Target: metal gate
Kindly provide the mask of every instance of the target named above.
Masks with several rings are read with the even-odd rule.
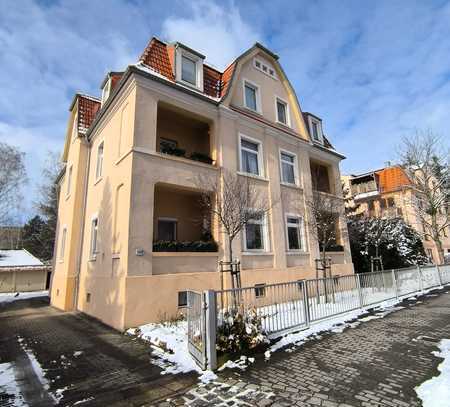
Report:
[[[188,301],[187,315],[188,335],[188,350],[202,370],[206,369],[207,364],[206,355],[206,310],[204,293],[201,293],[193,291],[187,291]]]

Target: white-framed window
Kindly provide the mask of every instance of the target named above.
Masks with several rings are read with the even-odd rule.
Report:
[[[91,222],[91,240],[90,251],[91,259],[95,259],[98,252],[98,233],[99,223],[98,216],[95,215],[92,219]]]
[[[179,46],[176,51],[176,79],[180,82],[197,89],[203,92],[203,59],[199,56],[184,49]]]
[[[62,230],[61,239],[60,255],[59,256],[60,260],[63,260],[64,258],[65,250],[67,235],[67,228],[64,226]]]
[[[248,109],[260,113],[261,111],[260,93],[259,86],[252,82],[248,80],[243,80],[243,92],[244,106]]]
[[[277,122],[282,124],[286,126],[290,126],[290,121],[289,106],[287,102],[278,97],[275,97],[275,101],[276,113]]]
[[[303,222],[303,218],[297,215],[290,214],[286,214],[286,232],[288,251],[305,251],[304,226]]]
[[[297,155],[284,150],[280,150],[280,162],[281,182],[287,184],[298,185],[298,173],[297,169],[298,165],[297,160]]]
[[[255,290],[255,297],[257,298],[261,298],[265,297],[266,294],[265,291],[266,284],[262,283],[258,283],[260,284],[255,284],[254,288]]]
[[[67,197],[70,196],[71,190],[72,177],[73,167],[71,164],[68,169],[67,176],[67,180],[66,195]]]
[[[318,120],[310,116],[309,117],[309,121],[311,132],[311,136],[314,142],[317,142],[323,144],[323,139],[322,126],[320,120]]]
[[[109,77],[105,83],[102,89],[101,103],[102,107],[109,97],[111,90],[111,77]]]
[[[273,67],[259,59],[255,58],[254,61],[254,67],[258,70],[271,77],[274,79],[277,79],[276,72],[275,74],[275,70]]]
[[[260,217],[248,221],[243,230],[244,238],[244,251],[268,251],[268,241],[267,230],[266,215],[261,215]]]
[[[245,173],[259,176],[263,176],[262,159],[262,145],[260,141],[244,136],[240,135],[239,139],[240,141],[240,171]]]
[[[178,307],[182,308],[183,307],[187,307],[188,303],[188,295],[187,291],[179,291],[178,294]]]
[[[157,240],[166,241],[177,241],[177,219],[172,218],[160,217],[158,220],[158,231]]]
[[[96,180],[100,179],[102,176],[103,172],[103,168],[104,148],[104,142],[102,141],[99,145],[97,149],[97,153],[96,172]]]

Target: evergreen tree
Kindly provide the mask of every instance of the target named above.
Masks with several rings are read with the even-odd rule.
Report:
[[[32,218],[24,225],[22,239],[23,247],[36,257],[42,260],[48,260],[52,256],[51,252],[49,255],[49,248],[47,243],[45,239],[45,235],[46,223],[38,214]]]

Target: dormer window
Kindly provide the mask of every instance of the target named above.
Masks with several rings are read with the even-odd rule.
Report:
[[[321,121],[311,116],[309,116],[309,125],[313,142],[317,142],[318,143],[323,144],[323,134],[322,130]]]
[[[203,62],[204,56],[203,56],[195,51],[188,48],[181,44],[177,43],[176,46],[176,79],[178,82],[194,88],[202,92],[203,92]]]
[[[104,85],[102,89],[102,94],[101,103],[102,107],[109,97],[111,89],[111,77],[108,77],[108,78]]]
[[[196,72],[196,62],[185,56],[182,56],[182,81],[184,81],[190,83],[195,86],[197,85],[196,78],[197,77]]]

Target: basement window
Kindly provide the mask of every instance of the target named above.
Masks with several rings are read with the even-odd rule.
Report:
[[[187,307],[188,303],[187,296],[187,291],[179,291],[178,294],[178,307]]]
[[[257,284],[254,286],[255,292],[255,297],[257,298],[261,298],[265,297],[265,286],[267,285],[260,283],[262,284]]]

